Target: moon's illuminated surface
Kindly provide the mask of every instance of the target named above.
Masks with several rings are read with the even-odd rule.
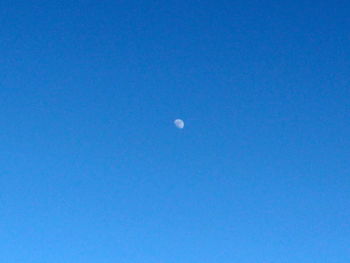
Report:
[[[184,127],[184,121],[180,119],[176,119],[174,122],[175,126],[179,129],[183,129]]]

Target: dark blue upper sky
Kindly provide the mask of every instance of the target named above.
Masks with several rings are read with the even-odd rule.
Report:
[[[317,1],[224,1],[131,1],[87,1],[1,0],[0,8],[0,262],[67,263],[160,263],[265,262],[288,263],[348,263],[350,259],[350,159],[350,2],[333,0]],[[187,123],[183,130],[176,129],[172,121],[180,117]]]

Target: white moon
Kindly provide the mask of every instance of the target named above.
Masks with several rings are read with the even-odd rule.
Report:
[[[184,121],[180,119],[176,119],[174,122],[175,126],[179,129],[183,129],[185,124],[184,125]]]

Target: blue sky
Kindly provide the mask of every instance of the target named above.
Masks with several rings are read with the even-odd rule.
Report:
[[[349,1],[181,1],[26,1],[2,0],[0,6],[0,229],[0,262],[101,263],[211,262],[346,263],[350,261],[350,180],[350,107],[349,19],[350,5]],[[187,123],[183,130],[176,129],[172,121],[180,117]]]

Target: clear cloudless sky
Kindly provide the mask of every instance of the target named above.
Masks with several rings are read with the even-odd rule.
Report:
[[[274,1],[242,0],[190,1],[78,0],[47,1],[41,0],[2,0],[0,4],[0,262],[9,263],[160,263],[265,262],[288,263],[350,263],[350,37],[350,2],[346,0],[305,1],[297,0]],[[182,130],[175,128],[173,121],[177,118],[183,119],[186,125]]]

